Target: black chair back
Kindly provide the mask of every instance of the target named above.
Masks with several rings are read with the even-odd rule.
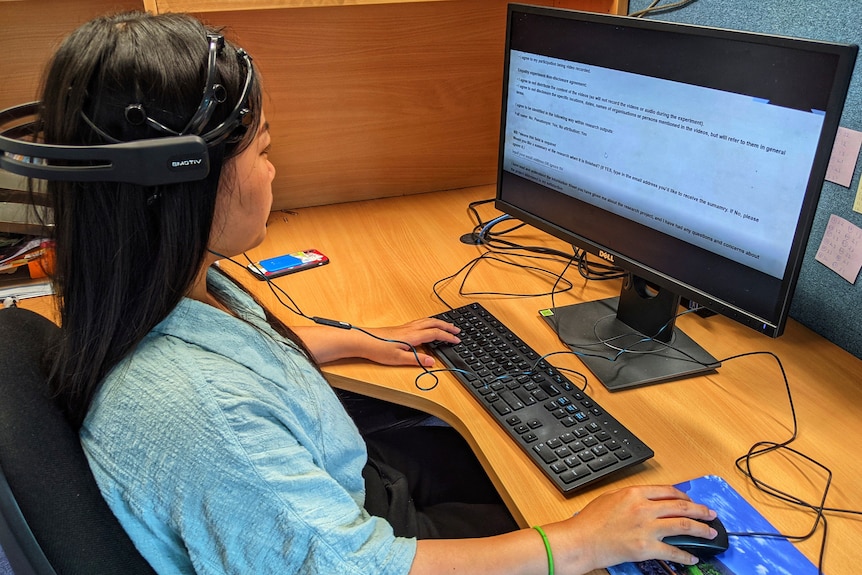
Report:
[[[138,552],[102,497],[91,473],[77,435],[47,394],[47,371],[42,359],[59,332],[59,328],[44,317],[24,309],[0,309],[0,517],[0,543],[15,575],[96,575],[139,574],[154,575],[154,571]]]

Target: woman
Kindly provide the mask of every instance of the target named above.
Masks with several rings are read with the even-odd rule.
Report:
[[[188,16],[133,14],[96,19],[74,32],[59,49],[46,76],[39,127],[47,144],[95,145],[195,133],[207,143],[209,171],[204,180],[153,185],[57,182],[49,184],[56,226],[56,282],[63,335],[55,357],[52,387],[75,425],[102,494],[140,551],[159,573],[546,573],[575,574],[622,562],[656,558],[692,564],[697,559],[660,541],[670,534],[716,535],[704,522],[716,515],[670,486],[629,488],[600,496],[573,518],[536,529],[518,530],[487,485],[467,495],[456,480],[467,460],[420,488],[412,484],[416,461],[402,461],[396,440],[415,432],[438,437],[430,448],[446,455],[463,449],[444,427],[363,438],[316,365],[343,357],[360,357],[387,364],[416,363],[410,347],[327,326],[288,329],[211,264],[259,245],[265,234],[275,171],[267,156],[270,138],[251,57]],[[458,341],[454,326],[425,318],[399,327],[374,330],[382,338],[417,345],[434,340]],[[434,362],[428,355],[417,354],[424,366]]]

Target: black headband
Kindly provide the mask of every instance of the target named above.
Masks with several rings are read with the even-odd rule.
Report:
[[[126,119],[133,123],[146,123],[157,130],[166,133],[166,137],[122,142],[111,137],[97,127],[82,113],[82,117],[101,137],[112,143],[92,146],[70,146],[37,143],[23,138],[34,137],[33,128],[39,109],[39,101],[0,110],[0,168],[31,178],[67,181],[101,181],[124,182],[148,186],[203,180],[209,173],[208,147],[217,145],[231,137],[241,136],[253,119],[247,102],[254,80],[252,59],[243,49],[237,49],[237,57],[246,69],[246,77],[240,97],[226,120],[207,132],[199,133],[209,121],[217,104],[224,101],[224,88],[215,82],[216,57],[224,42],[221,35],[208,34],[209,49],[206,85],[200,105],[182,132],[173,131],[147,116],[141,104],[129,104],[125,110]],[[61,160],[63,165],[50,164],[48,160]]]

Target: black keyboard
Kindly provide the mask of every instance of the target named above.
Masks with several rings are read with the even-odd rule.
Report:
[[[563,374],[546,361],[478,303],[470,304],[435,316],[461,327],[461,343],[456,345],[436,342],[430,346],[435,354],[458,378],[462,383],[560,490],[567,493],[622,469],[641,463],[654,455],[653,451],[576,386]]]

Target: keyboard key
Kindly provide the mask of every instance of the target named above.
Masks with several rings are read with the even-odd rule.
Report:
[[[570,484],[583,479],[587,477],[591,474],[590,470],[583,466],[579,468],[571,469],[559,475],[560,480],[566,484]]]
[[[586,464],[590,469],[594,471],[599,471],[617,463],[619,461],[612,455],[608,455],[606,456],[599,457]]]
[[[545,463],[551,463],[558,460],[558,458],[553,451],[553,450],[543,443],[541,443],[532,447],[533,452],[537,454]]]

